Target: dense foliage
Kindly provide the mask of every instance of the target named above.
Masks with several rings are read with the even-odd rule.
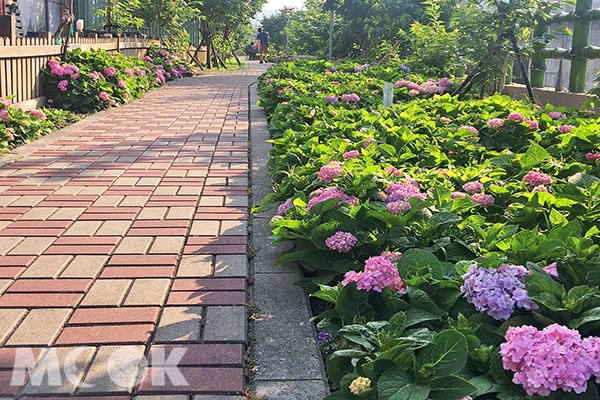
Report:
[[[270,69],[260,81],[261,102],[268,114],[273,144],[269,166],[275,183],[274,191],[255,211],[279,205],[272,236],[276,242],[292,240],[295,245],[279,262],[298,261],[304,270],[306,287],[317,298],[330,303],[332,308],[319,317],[319,327],[330,340],[322,346],[330,351],[326,367],[332,384],[339,389],[326,399],[366,399],[455,400],[465,398],[514,400],[533,399],[598,399],[598,390],[594,377],[600,377],[600,230],[597,222],[600,209],[599,136],[600,120],[591,112],[540,107],[498,95],[483,99],[458,100],[447,93],[457,86],[447,79],[429,80],[396,63],[380,67],[340,62],[283,63]],[[395,82],[395,104],[385,109],[381,106],[383,81]]]
[[[25,110],[18,105],[13,104],[10,99],[4,98],[0,98],[0,152],[3,152],[46,135],[71,123],[78,121],[80,118],[68,111],[51,109],[37,109]]]
[[[69,52],[66,63],[61,63],[56,60],[51,60],[43,71],[43,79],[49,104],[55,107],[82,113],[89,113],[104,109],[112,106],[124,104],[135,98],[141,98],[146,91],[162,85],[167,81],[174,80],[193,72],[184,60],[170,54],[167,50],[153,46],[149,49],[146,57],[142,60],[135,57],[128,57],[118,53],[109,53],[103,50],[95,50],[85,51],[78,49]]]

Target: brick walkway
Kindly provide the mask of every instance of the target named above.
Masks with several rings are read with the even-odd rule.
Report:
[[[251,70],[209,74],[183,80],[151,93],[130,105],[101,115],[93,122],[76,124],[70,134],[50,137],[47,145],[0,169],[0,397],[23,398],[44,395],[115,395],[109,398],[127,399],[133,394],[209,394],[194,399],[222,399],[214,394],[242,394],[244,389],[243,355],[246,338],[247,217],[248,153],[248,87],[262,70],[253,64]],[[38,362],[29,379],[15,382],[15,355],[19,364]],[[188,385],[171,381],[169,374],[162,385],[163,372],[174,360]],[[179,361],[178,347],[187,351]],[[151,364],[139,366],[144,358]]]

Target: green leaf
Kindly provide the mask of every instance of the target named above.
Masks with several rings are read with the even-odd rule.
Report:
[[[362,319],[369,321],[373,319],[375,314],[373,307],[368,303],[369,292],[362,290],[358,290],[355,282],[352,282],[342,288],[337,300],[336,308],[345,325],[352,324]]]
[[[405,312],[398,312],[390,319],[388,327],[386,331],[390,336],[392,338],[398,338],[403,334],[406,325],[407,318]]]
[[[332,287],[325,285],[319,285],[320,291],[316,292],[310,295],[313,297],[319,298],[333,304],[336,304],[339,295],[339,291],[336,287]]]
[[[552,226],[561,226],[565,225],[569,222],[568,221],[560,212],[555,209],[552,209],[549,216],[550,221]]]
[[[477,389],[477,387],[465,379],[455,376],[444,376],[429,381],[431,388],[429,395],[429,398],[433,400],[456,400],[461,399],[474,393]]]
[[[421,365],[430,364],[434,369],[435,376],[444,376],[459,372],[466,365],[468,349],[466,337],[459,332],[451,330],[446,330],[437,334],[433,339],[433,343],[424,348],[420,354],[419,360]]]
[[[473,395],[474,398],[478,396],[490,393],[497,393],[500,389],[499,385],[489,377],[481,375],[482,376],[477,376],[471,379],[470,382],[472,384],[477,388],[476,392]]]
[[[376,333],[365,326],[361,325],[348,325],[339,330],[339,335],[351,342],[358,344],[362,346],[369,351],[373,351],[378,345],[378,338]]]
[[[421,269],[425,268],[430,269],[433,276],[437,279],[442,279],[443,275],[440,261],[432,254],[424,250],[418,249],[408,249],[403,255],[397,265],[400,277],[405,278],[411,277]]]
[[[550,159],[547,151],[542,147],[536,143],[531,143],[527,151],[520,161],[522,169],[529,169],[534,166],[538,165]]]
[[[342,391],[338,391],[330,394],[323,399],[324,400],[356,400],[356,396],[348,392]]]
[[[600,307],[597,307],[584,311],[578,319],[573,319],[569,324],[570,329],[576,329],[585,324],[590,322],[599,321],[600,319]]]
[[[429,386],[412,382],[409,376],[402,370],[396,368],[386,371],[380,378],[378,384],[378,394],[379,400],[427,400],[430,391]]]
[[[303,250],[289,253],[285,254],[276,260],[274,264],[275,265],[283,264],[284,263],[294,261],[298,261],[308,254],[309,254],[315,250],[310,249],[308,250]]]
[[[577,173],[568,179],[568,183],[576,186],[576,187],[584,189],[588,191],[591,191],[594,185],[600,183],[600,179],[597,178],[590,175],[585,174],[581,173]]]

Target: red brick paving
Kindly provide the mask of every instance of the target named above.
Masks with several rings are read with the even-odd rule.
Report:
[[[51,346],[145,345],[147,355],[161,348],[168,353],[179,345],[150,345],[164,306],[222,306],[244,305],[246,301],[246,281],[242,278],[213,278],[203,273],[196,278],[175,279],[179,262],[183,254],[217,255],[246,254],[247,236],[189,236],[193,221],[223,221],[248,219],[248,207],[199,205],[202,196],[247,196],[247,186],[233,183],[228,187],[226,178],[248,178],[248,145],[248,87],[262,70],[209,74],[180,81],[148,93],[146,97],[125,107],[96,115],[69,128],[45,146],[0,169],[8,171],[0,179],[0,186],[8,186],[0,195],[0,279],[13,280],[7,289],[0,293],[0,311],[46,309],[69,313],[51,341]],[[150,380],[152,369],[130,394],[242,394],[244,390],[243,363],[244,347],[240,344],[205,344],[186,344],[187,350],[180,369],[190,385],[185,387],[172,385],[168,378],[165,387]],[[25,343],[27,328],[20,329],[16,319],[14,330],[0,341],[0,396],[27,398],[19,386],[10,386],[16,347],[2,347],[6,342]],[[183,244],[178,254],[148,254],[152,247],[139,254],[113,254],[125,236],[153,243],[157,239]],[[127,303],[128,294],[136,288],[139,302],[139,287],[164,287],[165,278],[170,282],[161,307],[155,300],[162,293],[148,293],[148,304]],[[108,305],[95,293],[98,303],[85,299],[83,308],[79,306],[97,282],[109,279],[116,284],[100,285],[115,292],[106,294]],[[75,257],[109,257],[100,269],[88,268],[80,262],[69,268]],[[138,219],[145,206],[165,209],[164,217],[153,220]],[[96,236],[103,224],[120,222],[132,225],[121,233],[118,229]],[[101,399],[126,400],[128,396],[112,396],[103,392]],[[41,349],[34,352],[39,359]]]

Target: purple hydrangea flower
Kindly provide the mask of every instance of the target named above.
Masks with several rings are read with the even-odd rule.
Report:
[[[358,241],[356,237],[350,233],[341,231],[338,231],[333,235],[325,240],[327,247],[338,252],[343,253],[349,252],[351,249]]]
[[[478,267],[475,263],[468,268],[467,273],[463,275],[464,283],[460,289],[464,294],[468,302],[474,305],[478,312],[484,312],[498,320],[504,320],[509,319],[516,307],[522,308],[526,310],[536,310],[539,308],[537,304],[529,299],[525,286],[523,277],[530,272],[522,266],[503,264],[496,268],[492,268]]]
[[[483,190],[484,186],[482,183],[475,181],[473,182],[469,182],[463,185],[462,187],[464,191],[470,194],[479,193]]]
[[[338,97],[334,96],[325,96],[325,98],[324,99],[331,102],[332,103],[337,103],[339,101]]]
[[[285,216],[286,212],[290,209],[294,207],[293,206],[291,198],[288,198],[285,202],[278,206],[278,214],[282,216]]]

